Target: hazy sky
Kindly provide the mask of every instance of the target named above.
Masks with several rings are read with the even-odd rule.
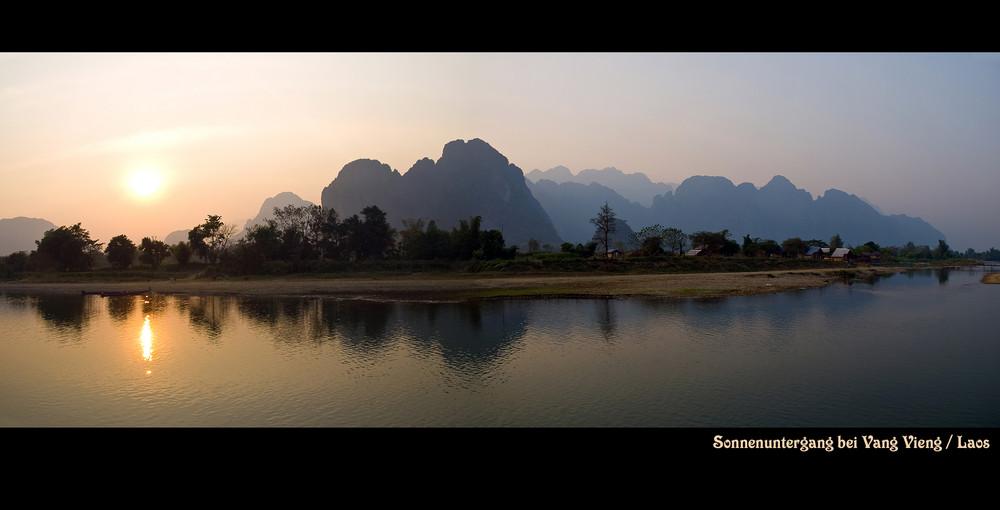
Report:
[[[643,172],[655,181],[679,183],[691,175],[720,175],[761,187],[779,173],[816,197],[833,187],[869,200],[885,213],[919,216],[944,232],[953,250],[1000,248],[1000,54],[936,54],[498,53],[386,54],[111,53],[107,54],[0,54],[0,218],[38,217],[62,226],[79,223],[103,243],[122,232],[134,241],[196,226],[210,213],[240,224],[257,213],[264,199],[288,190],[314,203],[344,165],[358,158],[375,158],[402,172],[422,157],[439,158],[446,142],[482,138],[525,172],[562,165],[574,171],[613,166],[627,173]],[[129,185],[131,175],[144,168],[159,172],[163,185],[147,198],[137,195]]]

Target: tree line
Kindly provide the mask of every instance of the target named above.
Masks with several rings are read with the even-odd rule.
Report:
[[[462,221],[448,231],[438,227],[434,220],[406,219],[400,231],[391,228],[385,213],[374,204],[343,220],[334,210],[317,206],[289,206],[273,210],[273,216],[262,223],[251,227],[237,240],[237,225],[223,223],[221,216],[211,215],[188,232],[188,240],[170,246],[154,237],[144,237],[137,245],[125,235],[114,236],[106,245],[93,239],[80,223],[46,231],[31,253],[19,252],[0,257],[0,275],[8,277],[27,271],[62,272],[91,270],[102,253],[113,270],[124,270],[138,262],[155,270],[171,255],[179,266],[186,266],[194,257],[237,274],[283,273],[321,270],[327,262],[389,259],[454,261],[511,259],[518,255],[518,246],[507,247],[501,231],[481,229],[482,219],[478,215]],[[644,257],[683,252],[687,245],[723,256],[768,257],[779,255],[793,257],[805,254],[810,247],[839,248],[844,244],[838,233],[827,240],[791,238],[779,242],[745,235],[741,244],[731,239],[729,231],[685,233],[677,228],[652,225],[631,233],[627,243],[611,243],[617,221],[616,214],[606,203],[590,221],[596,226],[592,242],[585,244],[562,243],[560,252],[590,258],[601,248],[606,252],[615,247]],[[901,247],[883,247],[872,241],[851,249],[855,253],[879,253],[884,259],[927,260],[962,257],[985,260],[1000,260],[1000,250],[954,252],[943,239],[934,248],[909,242]],[[538,251],[538,241],[530,240],[528,252]]]
[[[778,256],[795,257],[806,255],[812,247],[834,250],[845,246],[840,234],[835,234],[827,241],[816,239],[804,240],[798,237],[789,238],[779,243],[772,239],[762,239],[745,234],[742,245],[731,239],[728,229],[717,232],[703,231],[687,234],[679,229],[655,224],[631,233],[627,242],[616,248],[628,249],[634,254],[641,256],[654,256],[668,253],[681,254],[686,246],[702,250],[707,254],[730,256],[740,255],[750,258]],[[890,246],[882,247],[872,240],[849,250],[856,255],[875,253],[886,259],[925,260],[964,257],[985,260],[1000,260],[1000,251],[994,248],[982,253],[970,249],[963,254],[953,251],[943,239],[933,249],[926,245],[917,246],[910,242],[901,247]],[[593,241],[603,247],[606,252],[612,249],[610,239],[616,228],[616,215],[606,202],[591,221],[595,226]]]
[[[239,274],[299,272],[322,269],[324,262],[391,259],[456,261],[514,258],[518,247],[506,247],[502,232],[482,229],[480,215],[462,221],[449,231],[439,228],[433,220],[425,223],[423,219],[403,220],[404,229],[398,232],[390,226],[385,212],[373,205],[350,217],[340,218],[336,211],[318,206],[290,206],[275,208],[271,218],[249,228],[237,239],[237,225],[223,223],[221,216],[211,215],[188,232],[188,239],[171,246],[152,237],[146,237],[137,245],[125,235],[114,236],[106,245],[91,238],[89,232],[78,224],[46,231],[32,252],[12,254],[1,259],[6,275],[27,271],[69,272],[91,270],[102,253],[113,270],[124,270],[138,262],[154,270],[171,255],[181,267],[198,257],[203,263]]]

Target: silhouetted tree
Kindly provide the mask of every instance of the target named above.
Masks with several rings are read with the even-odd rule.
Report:
[[[240,243],[252,246],[264,260],[280,260],[282,257],[282,238],[275,221],[268,220],[261,224],[254,225],[249,228]],[[248,248],[244,246],[244,251]]]
[[[219,215],[209,215],[205,223],[197,226],[189,232],[188,236],[193,251],[208,262],[214,264],[226,247],[236,232],[236,226],[223,223]]]
[[[357,214],[347,218],[340,224],[340,238],[344,248],[344,256],[361,259],[378,259],[386,257],[392,250],[394,246],[395,231],[390,226],[383,211],[376,206],[372,205],[365,208],[361,211],[364,221]]]
[[[808,246],[806,242],[797,237],[789,238],[782,242],[781,247],[786,256],[791,257],[796,257],[800,255],[804,255],[808,250]]]
[[[155,270],[170,252],[169,246],[165,243],[154,238],[144,237],[139,246],[139,260],[144,263],[150,264],[151,269]]]
[[[662,246],[664,242],[664,234],[665,230],[661,225],[657,224],[656,225],[644,227],[638,231],[629,235],[631,248],[646,256],[651,256],[660,254],[664,251]]]
[[[865,253],[878,253],[881,251],[881,247],[873,241],[869,241],[862,245],[851,250],[856,254]]]
[[[364,231],[364,237],[363,250],[365,258],[374,258],[379,259],[387,256],[394,246],[395,231],[390,225],[387,219],[386,213],[376,206],[372,205],[363,209],[361,212],[365,219],[363,223]]]
[[[533,238],[529,237],[527,244],[527,250],[529,254],[538,251],[540,246],[540,242]]]
[[[604,253],[608,252],[610,248],[610,236],[616,232],[616,215],[606,202],[600,209],[597,217],[590,219],[590,222],[595,225],[595,233],[593,239],[601,243]]]
[[[829,241],[829,248],[832,250],[842,248],[844,244],[839,233],[832,236]]]
[[[455,252],[452,246],[452,239],[447,232],[437,226],[435,220],[430,220],[426,229],[427,258],[431,259],[446,258],[454,258]]]
[[[760,238],[751,238],[749,234],[744,235],[743,243],[741,249],[742,255],[746,257],[754,257],[760,252],[759,246],[761,241]]]
[[[2,276],[8,278],[23,272],[27,269],[30,260],[28,253],[24,251],[10,253],[9,255],[0,257],[0,272],[2,272]]]
[[[580,244],[574,245],[568,242],[564,242],[561,246],[561,252],[577,254],[582,257],[592,257],[596,251],[597,243],[595,242],[591,242],[586,245]]]
[[[273,218],[267,222],[277,230],[280,241],[280,259],[293,262],[312,259],[322,254],[326,246],[321,246],[325,237],[325,230],[323,226],[323,208],[317,205],[303,206],[288,205],[283,208],[274,207]]]
[[[780,245],[776,241],[772,239],[766,239],[768,240],[761,241],[758,246],[759,250],[769,257],[775,254],[780,254],[782,250]]]
[[[262,267],[266,261],[266,257],[264,252],[265,248],[260,244],[258,244],[261,240],[252,238],[249,235],[241,239],[226,253],[226,260],[228,265],[239,274],[256,274],[260,272]],[[252,228],[260,227],[262,225],[256,225]]]
[[[474,216],[467,222],[461,219],[458,230],[452,229],[452,243],[457,252],[457,258],[460,260],[467,260],[473,258],[474,254],[479,250],[481,245],[480,232],[482,220],[480,216]]]
[[[401,255],[405,258],[415,260],[429,259],[430,250],[428,245],[425,230],[425,224],[422,218],[415,219],[406,219],[400,220],[405,228],[399,231],[399,247]]]
[[[82,271],[89,270],[93,265],[93,257],[100,252],[101,243],[91,239],[88,231],[81,228],[81,223],[69,227],[63,226],[56,229],[46,231],[41,239],[35,242],[37,247],[30,256],[35,267],[41,270],[53,269],[57,271]]]
[[[726,239],[723,244],[719,251],[721,255],[728,256],[734,256],[740,252],[740,245],[734,241],[730,239]]]
[[[124,235],[119,235],[112,238],[105,249],[105,253],[108,260],[114,269],[119,270],[125,269],[131,265],[137,254],[137,249],[134,243]]]
[[[681,230],[677,228],[670,227],[663,230],[663,245],[670,251],[676,253],[680,253],[683,249],[688,240],[688,236]]]
[[[739,252],[739,245],[734,242],[728,240],[729,234],[728,229],[717,232],[699,231],[689,236],[692,246],[698,248],[705,250],[709,253],[721,253],[726,254],[723,252],[734,254]],[[735,246],[735,250],[727,244],[731,242]]]
[[[181,241],[174,245],[171,251],[175,259],[179,265],[184,265],[188,263],[192,254],[191,248],[189,244],[183,241]]]
[[[328,251],[335,251],[335,245],[336,233],[338,222],[338,215],[334,209],[325,209],[319,205],[315,205],[310,208],[306,231],[306,238],[318,253],[318,258],[323,261]]]
[[[950,247],[944,240],[939,240],[938,245],[933,252],[933,257],[937,259],[942,259],[950,257],[951,252]]]
[[[468,221],[460,220],[458,228],[454,228],[448,233],[438,228],[432,219],[425,227],[423,219],[409,219],[401,221],[405,228],[399,232],[400,238],[399,249],[402,257],[413,260],[424,260],[439,259],[456,260],[512,258],[517,250],[504,248],[504,240],[501,232],[497,230],[482,231],[480,227],[481,219],[478,215]]]
[[[516,252],[516,247],[512,250],[505,249],[505,243],[502,234],[499,230],[489,230],[481,233],[480,237],[481,241],[482,258],[486,260],[512,258]]]

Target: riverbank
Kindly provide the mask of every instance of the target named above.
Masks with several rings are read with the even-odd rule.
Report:
[[[92,282],[10,282],[0,283],[0,291],[71,293],[102,291],[122,291],[150,289],[155,294],[265,296],[321,296],[348,299],[430,301],[456,301],[504,298],[605,298],[626,299],[649,298],[716,297],[763,294],[818,287],[853,279],[867,279],[908,270],[894,267],[865,267],[743,272],[664,274],[507,275],[497,274],[456,274],[388,276],[341,277],[229,278],[222,279],[194,278],[169,280],[96,283]]]

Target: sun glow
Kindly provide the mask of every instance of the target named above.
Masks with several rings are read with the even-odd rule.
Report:
[[[149,320],[149,316],[147,315],[141,332],[140,341],[143,351],[142,358],[150,362],[152,359],[152,338]]]
[[[153,194],[159,189],[161,182],[160,176],[156,171],[146,169],[133,174],[130,182],[132,190],[137,194],[143,196],[148,196]]]

